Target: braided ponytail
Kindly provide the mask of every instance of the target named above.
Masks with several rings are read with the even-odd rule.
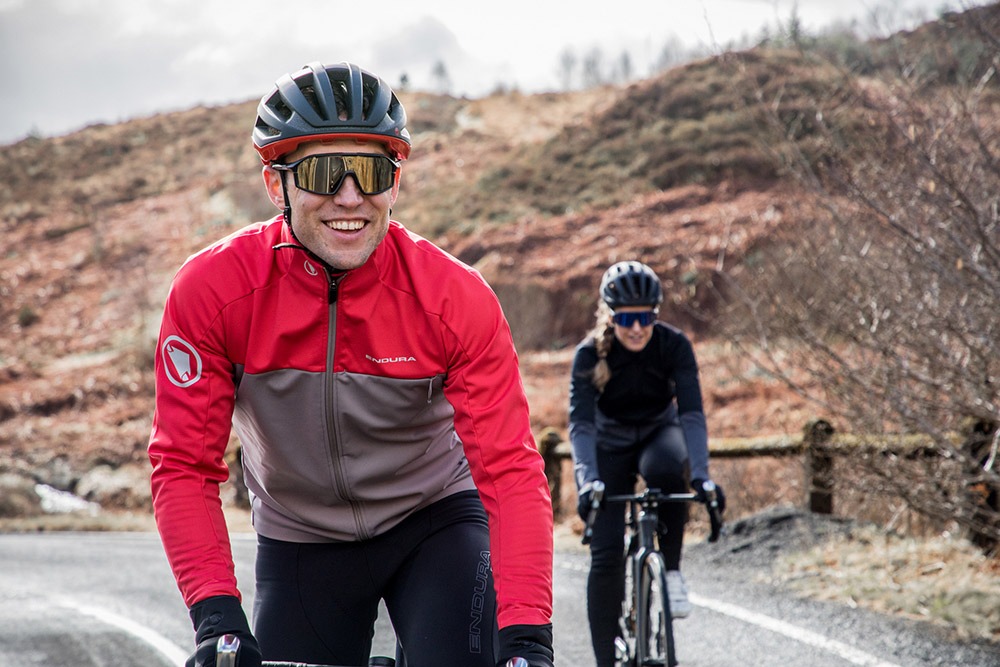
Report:
[[[598,358],[597,362],[593,370],[592,381],[598,391],[602,391],[611,378],[611,370],[607,361],[607,357],[614,339],[614,326],[612,320],[612,310],[602,300],[599,304],[596,314],[596,325],[587,336],[594,340]]]

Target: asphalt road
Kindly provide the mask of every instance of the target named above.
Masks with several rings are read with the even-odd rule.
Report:
[[[0,536],[0,667],[163,667],[181,665],[193,646],[190,623],[155,533],[45,533]],[[951,643],[928,627],[829,604],[797,600],[767,586],[746,581],[748,574],[718,563],[714,546],[697,544],[687,548],[684,567],[696,608],[691,617],[675,624],[682,667],[847,667],[1000,666],[1000,650]],[[588,556],[583,551],[557,551],[555,567],[555,648],[559,667],[586,667],[593,664],[583,602]],[[238,577],[245,592],[252,591],[253,536],[240,533],[233,538]],[[391,655],[391,628],[379,626],[375,648]]]

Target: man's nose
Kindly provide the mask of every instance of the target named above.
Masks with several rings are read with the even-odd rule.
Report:
[[[337,192],[333,194],[338,204],[345,205],[356,205],[362,201],[364,196],[356,177],[353,173],[347,173],[344,177]]]

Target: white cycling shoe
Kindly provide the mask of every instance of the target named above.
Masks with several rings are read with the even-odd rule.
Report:
[[[672,618],[685,618],[689,616],[692,610],[692,606],[688,596],[688,591],[686,583],[680,571],[676,570],[671,570],[666,573],[666,576],[671,614]]]

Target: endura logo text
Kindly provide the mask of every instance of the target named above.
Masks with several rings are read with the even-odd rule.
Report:
[[[488,613],[486,606],[486,595],[489,585],[490,563],[490,551],[482,551],[478,563],[470,615],[471,619],[469,630],[469,652],[477,655],[482,652],[483,612]]]
[[[414,362],[417,360],[413,357],[391,357],[375,358],[367,354],[365,356],[367,360],[379,364],[406,362]]]

